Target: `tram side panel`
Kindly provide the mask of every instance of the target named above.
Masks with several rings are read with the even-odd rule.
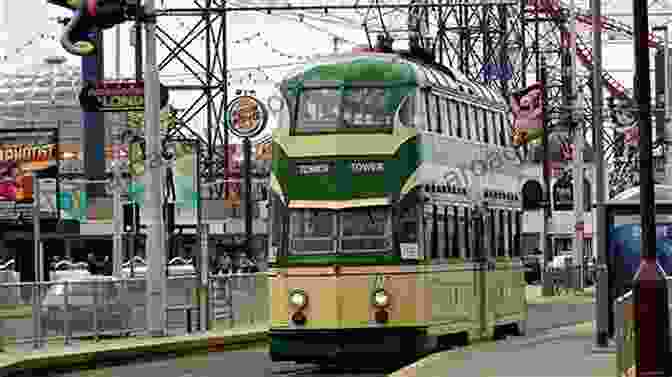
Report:
[[[438,336],[462,333],[472,334],[479,324],[479,304],[477,298],[476,286],[473,277],[473,269],[469,263],[461,263],[457,264],[432,266],[428,275],[432,313],[429,328],[429,335]]]

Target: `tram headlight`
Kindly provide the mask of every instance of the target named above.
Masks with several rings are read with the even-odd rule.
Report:
[[[295,290],[290,293],[289,297],[289,301],[291,305],[295,306],[296,308],[301,309],[305,307],[307,305],[308,301],[306,294],[303,291],[299,290]]]
[[[375,306],[379,308],[384,308],[390,305],[390,299],[388,294],[382,289],[378,289],[380,290],[375,291],[372,298],[373,304]]]

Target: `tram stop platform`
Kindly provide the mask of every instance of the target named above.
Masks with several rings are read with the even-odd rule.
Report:
[[[158,357],[162,355],[177,356],[201,351],[206,352],[217,352],[249,346],[256,343],[265,342],[267,338],[268,327],[266,326],[244,327],[229,329],[215,329],[206,333],[176,336],[157,337],[141,336],[124,338],[93,340],[73,340],[71,345],[65,346],[63,339],[57,339],[51,340],[40,349],[34,350],[31,344],[9,344],[5,346],[5,351],[0,353],[0,377],[11,376],[15,374],[48,369],[52,371],[61,369],[70,370],[109,363],[135,360],[145,358]]]
[[[586,322],[578,325],[558,328],[530,338],[513,337],[497,342],[475,344],[463,349],[451,350],[432,355],[393,373],[388,377],[437,377],[451,375],[467,377],[617,377],[616,353],[612,352],[599,352],[594,347],[594,331],[592,322]]]

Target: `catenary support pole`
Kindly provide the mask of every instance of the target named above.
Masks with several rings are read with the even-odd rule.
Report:
[[[123,188],[120,175],[120,168],[121,160],[118,155],[116,145],[113,149],[113,164],[112,168],[113,172],[112,188],[113,196],[113,253],[112,257],[113,269],[113,275],[117,277],[121,276],[121,267],[123,256],[123,211],[121,197],[121,191]],[[115,29],[115,75],[117,79],[121,79],[121,26],[117,25]],[[119,115],[120,120],[125,118],[122,112]],[[115,128],[119,129],[120,127],[118,123]]]
[[[546,273],[546,269],[552,258],[552,247],[549,235],[550,222],[552,217],[551,204],[551,162],[549,144],[549,138],[551,130],[550,121],[547,111],[548,89],[546,88],[547,82],[547,71],[545,59],[542,57],[540,60],[540,80],[544,89],[542,105],[543,107],[543,127],[544,129],[542,137],[543,153],[543,173],[544,189],[545,193],[544,197],[543,218],[543,225],[540,243],[543,249],[544,260],[542,267],[542,296],[553,296],[553,286],[550,274]]]
[[[34,339],[33,348],[40,348],[42,344],[42,324],[40,312],[41,303],[40,300],[43,280],[43,272],[44,266],[41,245],[40,222],[40,190],[38,174],[33,173],[32,177],[33,205],[32,210],[33,232],[33,247],[35,267],[35,283],[33,291],[33,308],[34,330]]]
[[[570,81],[570,121],[575,134],[574,142],[575,146],[575,150],[573,172],[574,198],[575,226],[575,240],[574,238],[575,261],[578,268],[577,284],[575,287],[579,289],[583,289],[585,279],[583,278],[584,256],[584,202],[583,198],[584,194],[584,167],[583,154],[585,138],[582,119],[578,119],[578,106],[580,106],[578,95],[576,77],[577,73],[576,68],[576,37],[577,33],[576,20],[576,7],[575,0],[570,0],[570,7],[569,24],[570,22],[569,35],[570,71],[567,77]]]
[[[155,8],[155,0],[144,0],[145,11],[148,16],[145,20],[146,41],[145,72],[145,126],[146,148],[145,175],[145,206],[144,210],[147,220],[147,243],[146,252],[148,261],[147,286],[147,319],[148,331],[151,336],[166,336],[166,264],[165,233],[162,204],[164,181],[164,169],[162,165],[159,114],[159,83],[156,47],[156,19],[153,15]]]
[[[635,355],[637,376],[669,376],[669,314],[666,275],[657,262],[656,249],[656,217],[653,168],[650,69],[650,62],[648,40],[648,8],[642,4],[640,0],[633,0],[633,30],[635,74],[634,90],[640,135],[639,145],[640,167],[640,205],[641,227],[641,262],[633,282],[635,310]]]
[[[609,330],[609,297],[607,269],[606,216],[605,198],[608,191],[604,158],[604,149],[602,141],[603,129],[603,122],[602,111],[592,111],[593,121],[593,145],[595,149],[595,162],[596,212],[593,229],[593,237],[596,241],[597,263],[597,273],[596,324],[596,344],[599,348],[608,346]],[[601,0],[591,0],[592,4],[593,30],[593,109],[602,109],[603,105],[602,70],[602,41]]]
[[[245,229],[245,245],[248,259],[253,257],[252,247],[253,229],[253,206],[251,184],[251,139],[246,137],[243,141],[244,165],[244,181]]]

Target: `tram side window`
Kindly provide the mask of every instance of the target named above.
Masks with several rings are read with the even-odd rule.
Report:
[[[491,208],[484,217],[483,231],[484,243],[483,241],[484,249],[484,253],[487,258],[494,255],[495,246],[494,243],[494,226],[493,211]]]
[[[414,120],[415,110],[415,104],[416,96],[408,96],[403,99],[398,113],[399,121],[402,125],[407,127],[414,128],[417,126],[414,124],[415,118]]]
[[[269,224],[272,224],[271,228],[270,241],[272,247],[276,247],[280,250],[281,241],[282,237],[282,218],[279,198],[276,197],[276,195],[271,195],[269,200],[270,204],[270,212],[272,215],[272,222]]]
[[[491,137],[489,142],[495,145],[498,145],[497,122],[497,114],[496,112],[488,111],[488,120],[489,132]]]
[[[433,215],[434,213],[432,205],[425,205],[423,213],[424,243],[424,248],[426,251],[425,255],[429,256],[433,259],[436,259],[435,240],[434,233],[436,220]]]
[[[499,236],[498,249],[497,256],[505,256],[506,244],[506,232],[504,212],[503,210],[499,210],[498,217],[498,223],[499,227],[498,232]]]
[[[482,142],[487,144],[489,141],[488,129],[487,120],[487,114],[486,110],[482,108],[478,108],[479,120],[479,124],[478,124],[480,131],[481,129]]]
[[[436,218],[437,220],[435,228],[436,244],[436,259],[442,259],[445,254],[444,252],[445,246],[445,238],[444,234],[445,228],[445,220],[442,208],[435,206]]]
[[[418,225],[417,210],[415,206],[402,208],[399,221],[399,228],[398,238],[400,243],[418,243]]]
[[[480,128],[481,126],[479,121],[478,114],[479,108],[470,104],[466,106],[468,106],[469,112],[469,117],[470,121],[469,125],[472,131],[473,140],[481,143],[482,139],[480,133]]]
[[[460,237],[460,247],[464,250],[463,255],[465,259],[470,259],[472,256],[472,228],[473,226],[470,215],[470,208],[465,207],[463,210],[463,216],[461,219],[461,227],[463,230],[463,236]]]
[[[468,140],[473,140],[473,134],[471,128],[472,124],[471,123],[471,116],[472,118],[471,110],[468,104],[464,103],[459,106],[462,108],[462,126],[464,129],[464,137]]]
[[[506,113],[503,114],[504,123],[503,127],[505,136],[505,141],[504,145],[510,145],[512,141],[512,120],[510,116],[510,114]]]
[[[513,257],[520,257],[522,254],[522,211],[515,211],[514,215],[515,221],[514,220],[515,227],[514,250]]]
[[[454,136],[461,138],[463,135],[461,127],[461,123],[459,114],[459,110],[458,103],[454,102],[453,100],[449,100],[448,103],[450,111],[450,122],[454,131]]]
[[[440,111],[443,134],[453,136],[453,124],[451,124],[450,116],[450,112],[448,100],[446,98],[436,97],[440,102]]]
[[[428,91],[424,93],[424,100],[426,111],[426,115],[425,119],[426,123],[425,131],[430,132],[434,129],[433,124],[435,120],[434,116],[433,115],[434,113],[432,109],[432,102],[434,101],[430,101],[430,97],[431,95]]]
[[[506,213],[507,221],[507,253],[506,255],[511,258],[514,254],[513,250],[514,246],[514,240],[513,219],[512,212],[511,210],[507,210],[507,215]]]
[[[431,100],[433,104],[433,108],[435,115],[436,125],[435,123],[434,131],[439,134],[443,133],[443,128],[446,126],[442,124],[442,118],[441,114],[442,110],[440,105],[441,99],[442,98],[436,95],[433,95],[431,99]]]
[[[503,146],[507,145],[508,141],[506,140],[505,131],[506,124],[505,121],[505,117],[504,113],[499,113],[498,116],[498,126],[499,144]]]
[[[491,247],[489,251],[489,255],[493,257],[497,256],[498,254],[500,240],[499,233],[499,225],[498,221],[499,219],[497,215],[497,210],[493,209],[490,212],[490,231],[492,235],[491,243]]]
[[[454,219],[451,212],[453,209],[447,206],[443,208],[443,225],[442,232],[443,246],[442,250],[444,258],[448,258],[452,257],[453,239]]]

